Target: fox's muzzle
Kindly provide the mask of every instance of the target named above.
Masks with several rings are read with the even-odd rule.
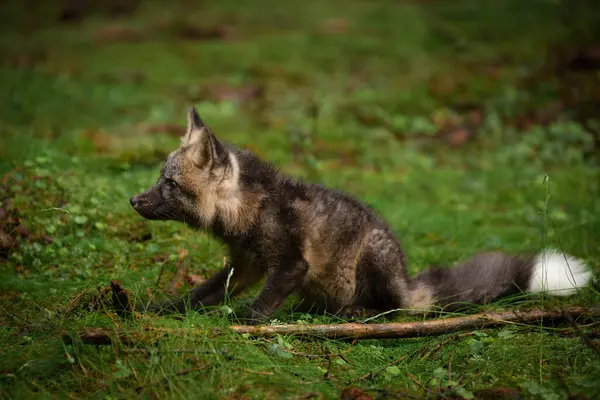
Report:
[[[148,202],[146,198],[141,194],[137,195],[130,198],[130,203],[135,210],[139,212],[141,208],[147,207],[148,206]]]
[[[137,212],[143,217],[149,219],[161,219],[161,210],[164,202],[159,193],[155,188],[152,188],[147,191],[143,193],[137,195],[130,198],[130,203],[136,212]]]

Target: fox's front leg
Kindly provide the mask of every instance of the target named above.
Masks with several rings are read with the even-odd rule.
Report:
[[[239,278],[243,271],[237,270],[230,265],[219,271],[206,281],[191,290],[187,296],[189,299],[189,307],[194,309],[200,306],[213,306],[221,303],[224,299],[227,291],[233,295],[245,288],[244,280]],[[227,288],[227,278],[231,275],[229,286]]]
[[[233,296],[238,294],[259,280],[264,275],[263,271],[255,265],[252,261],[245,257],[236,257],[223,268],[216,273],[209,279],[193,289],[186,295],[179,299],[167,303],[155,308],[155,311],[162,312],[185,312],[186,304],[189,308],[194,309],[205,306],[212,306],[217,305],[223,302],[227,293]],[[226,285],[229,278],[229,286]]]
[[[276,312],[287,298],[295,289],[299,287],[305,276],[308,269],[308,266],[304,260],[300,260],[284,266],[273,267],[268,270],[266,281],[260,293],[253,303],[250,308],[250,318],[243,321],[248,324],[257,324],[263,321]]]

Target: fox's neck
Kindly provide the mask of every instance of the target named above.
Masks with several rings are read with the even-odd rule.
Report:
[[[210,226],[204,229],[202,229],[208,233],[216,239],[229,246],[233,246],[247,240],[250,237],[255,225],[254,223],[250,225],[244,230],[232,230],[222,219],[217,217]]]

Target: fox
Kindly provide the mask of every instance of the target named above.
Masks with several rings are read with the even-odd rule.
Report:
[[[185,295],[154,308],[158,312],[185,312],[186,308],[197,309],[218,305],[229,295],[238,296],[264,278],[260,292],[252,302],[244,318],[248,324],[262,323],[272,317],[293,293],[300,300],[294,309],[304,313],[327,312],[345,319],[403,310],[413,314],[427,314],[434,310],[454,310],[465,305],[482,305],[520,293],[547,293],[559,296],[570,296],[588,284],[593,276],[583,260],[552,249],[545,249],[533,254],[511,254],[499,251],[488,251],[476,254],[452,267],[432,266],[413,277],[408,276],[405,256],[398,238],[378,213],[347,193],[286,175],[251,152],[218,139],[200,117],[195,107],[189,107],[187,118],[187,130],[181,140],[180,147],[169,154],[163,164],[158,180],[144,192],[130,198],[130,204],[137,213],[148,220],[172,220],[208,233],[229,248],[227,264],[207,280],[192,289]]]

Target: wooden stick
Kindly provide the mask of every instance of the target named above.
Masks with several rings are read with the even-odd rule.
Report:
[[[561,310],[546,311],[538,309],[526,311],[508,311],[496,313],[485,313],[459,317],[400,323],[365,324],[353,323],[318,325],[285,325],[263,326],[247,326],[235,325],[230,328],[237,332],[260,337],[278,335],[309,335],[337,339],[347,338],[364,339],[403,338],[445,334],[464,330],[495,327],[513,323],[529,324],[541,320],[546,324],[566,319],[565,310],[574,318],[585,316],[600,316],[600,308],[587,308],[574,306]]]
[[[323,337],[335,339],[380,339],[417,337],[446,334],[466,330],[496,327],[512,323],[523,324],[530,324],[538,321],[548,324],[567,319],[567,312],[572,318],[587,317],[600,317],[600,307],[587,308],[583,307],[572,306],[561,310],[550,310],[546,311],[538,309],[526,311],[508,311],[496,313],[485,313],[459,317],[412,322],[397,323],[367,324],[352,323],[311,325],[307,324],[273,325],[253,326],[235,325],[228,328],[240,334],[248,334],[255,337],[267,337],[277,335],[290,335]],[[208,330],[199,330],[147,327],[130,331],[119,329],[92,328],[81,331],[77,335],[84,344],[105,345],[111,344],[115,341],[129,344],[150,339],[155,340],[166,335],[170,336],[193,335],[213,336],[224,332],[216,329]],[[67,342],[73,342],[71,335],[64,335],[63,339]]]

